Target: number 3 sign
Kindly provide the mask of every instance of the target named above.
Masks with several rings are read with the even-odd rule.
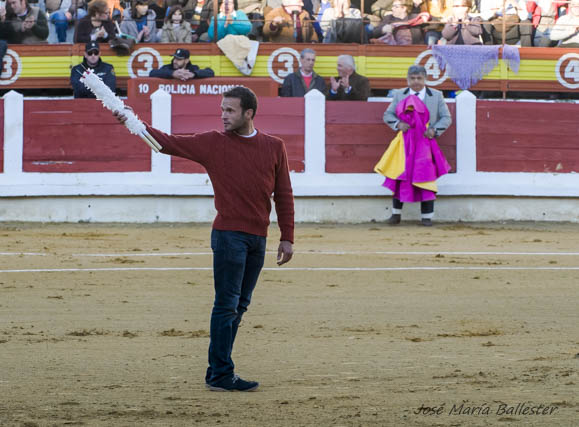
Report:
[[[0,71],[0,85],[10,85],[16,81],[20,76],[22,69],[22,63],[19,56],[17,52],[13,51],[12,49],[8,49],[3,59],[2,67]]]
[[[158,51],[151,48],[145,47],[134,51],[127,61],[127,65],[128,73],[131,78],[144,77],[148,77],[151,70],[160,68],[163,64],[163,61]]]
[[[283,83],[286,76],[294,72],[299,66],[299,61],[300,55],[295,49],[285,47],[287,48],[281,48],[276,50],[269,56],[267,69],[269,74],[272,79],[279,83]]]

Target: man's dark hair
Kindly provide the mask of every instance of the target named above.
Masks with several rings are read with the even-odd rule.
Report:
[[[240,99],[240,103],[242,110],[242,115],[246,110],[252,109],[253,111],[252,119],[254,118],[257,111],[258,102],[255,93],[250,89],[244,86],[237,86],[222,94],[224,98],[236,98]]]
[[[423,75],[425,78],[427,74],[426,71],[426,70],[423,66],[417,65],[413,65],[409,67],[407,74],[407,76],[414,75]]]

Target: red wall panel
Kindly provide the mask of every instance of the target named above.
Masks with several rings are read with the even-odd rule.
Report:
[[[24,138],[23,171],[28,172],[129,172],[150,170],[150,148],[136,136],[129,133],[125,127],[117,122],[109,111],[105,109],[99,101],[87,99],[77,99],[75,100],[31,100],[24,102]],[[150,121],[150,112],[145,103],[132,103],[133,107],[141,119]]]
[[[389,104],[381,103],[354,101],[335,101],[326,103],[326,172],[333,173],[369,173],[373,172],[374,167],[396,134],[383,121],[383,114]],[[448,104],[453,120],[453,125],[437,140],[441,148],[452,167],[452,171],[456,171],[456,151],[455,104]]]
[[[557,172],[562,173],[579,172],[579,104],[555,103],[477,101],[477,170],[489,172]]]
[[[260,97],[258,105],[258,110],[254,122],[257,129],[283,139],[287,150],[290,170],[297,172],[303,172],[305,168],[304,161],[304,135],[305,131],[304,116],[304,98],[276,98]],[[207,131],[215,129],[223,130],[221,119],[221,97],[211,96],[199,96],[194,98],[184,97],[172,97],[172,134],[186,134]],[[200,173],[205,172],[203,167],[189,160],[175,157],[172,160],[172,172],[183,173]]]
[[[3,168],[4,164],[4,100],[0,99],[0,173],[4,172]]]

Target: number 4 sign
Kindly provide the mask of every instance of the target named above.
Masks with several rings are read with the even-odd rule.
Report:
[[[560,84],[569,89],[575,89],[579,88],[579,54],[575,53],[569,53],[560,57],[555,67],[555,73]]]
[[[432,53],[432,50],[426,50],[419,55],[416,59],[414,64],[423,66],[426,70],[427,75],[426,78],[426,84],[430,86],[436,86],[444,82],[447,78],[447,72],[448,64],[443,74],[439,67],[437,62]]]

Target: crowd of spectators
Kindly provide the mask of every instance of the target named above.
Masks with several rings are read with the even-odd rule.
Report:
[[[315,42],[322,43],[366,43],[396,45],[423,44],[458,44],[475,45],[504,43],[541,47],[556,46],[577,47],[579,30],[579,0],[507,0],[505,6],[501,0],[367,0],[361,11],[361,0],[219,0],[216,30],[212,0],[85,0],[0,0],[0,39],[10,43],[30,44],[75,42],[82,43],[93,41],[105,43],[121,38],[136,43],[188,43],[216,41],[230,34],[243,35],[255,40],[285,43]]]

